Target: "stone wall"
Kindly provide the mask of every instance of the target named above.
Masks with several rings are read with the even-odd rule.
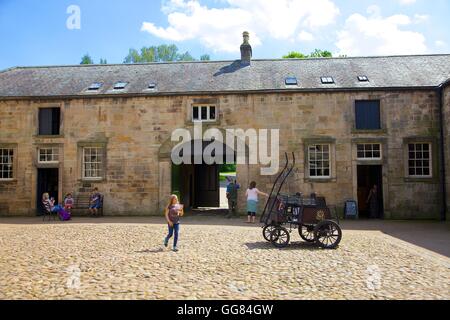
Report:
[[[447,86],[444,90],[443,96],[444,104],[444,135],[445,147],[446,179],[447,206],[447,221],[450,221],[450,86]]]
[[[219,111],[220,119],[213,126],[224,128],[280,129],[280,158],[284,159],[283,152],[294,152],[297,159],[296,170],[286,186],[286,191],[309,193],[313,191],[326,196],[328,203],[341,208],[345,199],[357,197],[355,139],[371,139],[382,142],[386,149],[383,162],[383,172],[385,211],[387,218],[437,218],[439,214],[439,190],[438,167],[434,168],[433,178],[424,180],[407,180],[405,172],[406,161],[404,157],[405,139],[419,137],[428,139],[437,145],[439,134],[439,114],[436,94],[432,91],[398,92],[245,94],[222,95],[209,97],[191,96],[79,99],[64,100],[6,101],[0,102],[0,144],[17,144],[17,162],[16,179],[10,182],[0,182],[0,214],[21,215],[33,215],[36,207],[36,146],[51,143],[61,143],[62,157],[60,167],[62,174],[62,194],[72,190],[76,193],[86,192],[96,185],[105,195],[105,215],[133,214],[138,215],[159,214],[161,205],[165,200],[170,189],[170,175],[167,154],[162,152],[162,147],[170,138],[171,132],[178,127],[192,128],[190,109],[192,103],[208,99],[215,102]],[[332,141],[332,177],[324,182],[318,182],[305,177],[305,148],[307,142],[315,139]],[[106,145],[106,175],[104,181],[90,182],[81,180],[80,147],[83,143]],[[382,130],[374,132],[359,132],[354,130],[354,101],[360,99],[381,99]],[[63,119],[61,136],[56,138],[37,137],[37,109],[46,106],[61,106]],[[239,165],[238,170],[238,180],[244,186],[254,179],[261,190],[269,192],[275,177],[260,176],[258,166]],[[239,197],[241,211],[245,211],[245,200],[242,191]]]

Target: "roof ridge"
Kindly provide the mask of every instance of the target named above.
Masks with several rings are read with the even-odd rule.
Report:
[[[30,66],[17,66],[6,69],[0,72],[10,71],[14,69],[53,68],[60,68],[81,67],[79,68],[97,67],[126,66],[158,65],[179,64],[198,64],[221,63],[231,63],[239,60],[238,58],[234,60],[217,60],[195,61],[169,61],[159,62],[137,63],[123,63],[101,64],[87,64],[65,65],[52,65]],[[402,58],[431,57],[446,56],[450,56],[450,54],[438,53],[440,54],[430,54],[408,55],[397,55],[375,56],[365,56],[343,57],[324,57],[302,58],[269,58],[253,59],[251,60],[257,62],[260,61],[301,61],[324,60],[345,60],[368,59]]]

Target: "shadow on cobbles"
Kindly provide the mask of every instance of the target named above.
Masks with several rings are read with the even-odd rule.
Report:
[[[135,251],[135,253],[144,253],[142,254],[149,253],[161,253],[167,251],[164,248],[160,247],[155,247],[157,248],[146,249]]]
[[[311,251],[322,250],[321,248],[314,245],[314,244],[298,241],[300,242],[291,242],[287,247],[279,249],[280,250],[304,250]],[[277,248],[269,242],[266,242],[263,241],[259,242],[245,243],[245,244],[249,250],[276,250]]]

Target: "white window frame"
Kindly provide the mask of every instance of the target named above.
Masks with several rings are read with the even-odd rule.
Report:
[[[332,171],[331,164],[331,144],[327,143],[314,143],[316,144],[312,144],[308,145],[307,149],[308,155],[308,177],[311,179],[316,179],[318,180],[323,179],[330,179],[331,177],[331,169]],[[328,161],[328,167],[324,167],[316,168],[314,169],[321,169],[323,170],[328,169],[329,173],[328,175],[316,176],[318,175],[311,175],[311,162],[314,161],[316,162],[319,161],[323,164],[326,161]],[[320,152],[322,155],[322,159],[320,160],[312,160],[311,157],[311,148],[313,147],[316,149],[317,146],[323,146],[321,147],[327,146],[329,151],[325,152],[323,150]],[[324,160],[323,155],[328,152],[328,160]],[[315,150],[316,155],[318,152]]]
[[[57,147],[43,147],[38,149],[38,162],[44,164],[53,163],[59,163],[59,148]],[[50,155],[51,159],[52,160],[41,160],[41,151],[43,151],[44,150],[51,150],[52,152],[51,154],[47,153],[45,154],[46,156]],[[55,152],[56,150],[56,154]]]
[[[0,181],[7,181],[14,180],[15,172],[14,173],[15,168],[14,164],[15,156],[15,148],[1,147],[0,150],[0,165],[5,165],[10,166],[10,170],[5,170],[7,171],[2,170],[2,166],[0,166]],[[5,149],[9,154],[9,151],[12,151],[12,156],[7,155],[9,156],[8,162],[3,162],[3,153]],[[9,172],[11,173],[11,177],[7,178],[3,178],[3,172]]]
[[[364,161],[378,160],[382,160],[383,155],[382,152],[382,144],[380,143],[357,143],[356,148],[357,156],[357,160]],[[365,156],[366,152],[371,152],[373,156],[374,151],[373,148],[370,150],[366,150],[366,146],[372,146],[377,145],[379,146],[379,150],[380,156],[378,157],[367,157]],[[364,146],[364,157],[360,157],[358,154],[358,146],[359,146],[362,145]]]
[[[216,105],[192,105],[192,110],[191,108],[192,116],[192,122],[213,122],[217,121],[218,114],[218,110]],[[201,117],[202,112],[202,108],[207,108],[207,119],[202,120]],[[199,108],[198,109],[198,113],[199,119],[194,119],[194,112],[193,112],[195,107]],[[210,109],[213,108],[211,107],[215,108],[215,118],[213,119],[211,119]]]
[[[410,178],[432,178],[433,176],[433,166],[432,143],[428,142],[410,142],[408,143],[407,144],[407,176]],[[429,171],[429,175],[411,175],[410,172],[411,167],[409,162],[411,161],[428,161],[429,163],[428,167]],[[415,145],[414,150],[415,154],[417,152],[416,145],[422,145],[422,153],[423,151],[423,145],[428,145],[429,147],[428,154],[429,152],[429,159],[420,158],[418,159],[411,159],[410,156],[410,151],[409,149],[410,145]],[[422,169],[427,167],[422,165]],[[417,169],[418,167],[414,166],[413,168]]]
[[[82,176],[84,180],[99,180],[103,179],[103,167],[105,159],[104,158],[104,148],[102,147],[88,146],[81,148],[83,149],[82,156]],[[86,150],[89,149],[96,149],[97,155],[98,158],[100,155],[100,161],[90,162],[86,162]],[[97,176],[86,176],[86,164],[97,164],[99,168],[93,169],[92,168],[89,170],[97,170],[98,174]]]

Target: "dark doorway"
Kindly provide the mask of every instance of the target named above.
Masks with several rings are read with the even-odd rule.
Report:
[[[201,164],[197,165],[191,164],[186,164],[178,166],[173,166],[173,170],[180,179],[174,184],[178,186],[180,200],[188,209],[205,207],[216,208],[220,206],[219,165],[211,165]]]
[[[358,196],[358,206],[359,214],[360,218],[369,218],[373,217],[378,218],[383,218],[383,201],[382,178],[382,165],[357,165],[357,176],[358,184],[357,188]],[[371,189],[375,184],[378,190],[377,194],[376,201],[377,206],[372,206],[372,209],[375,213],[371,215],[371,207],[368,201],[369,194]],[[375,211],[373,208],[377,208]]]
[[[36,196],[37,202],[38,214],[41,214],[43,212],[42,201],[42,197],[43,193],[48,192],[50,196],[55,199],[55,203],[59,203],[58,194],[58,182],[59,172],[58,168],[47,168],[43,169],[39,168],[38,170],[37,189],[37,198]]]
[[[219,165],[210,165],[203,164],[194,166],[195,176],[195,197],[194,208],[205,207],[211,207],[215,208],[220,207],[220,197],[219,174]]]

